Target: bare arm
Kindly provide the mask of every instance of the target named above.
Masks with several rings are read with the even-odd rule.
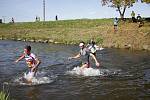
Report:
[[[35,59],[36,63],[35,65],[31,70],[33,71],[40,65],[41,61],[37,58]]]
[[[80,53],[78,54],[77,55],[73,57],[69,57],[69,59],[75,59],[80,57]]]
[[[94,60],[97,67],[101,66],[100,65],[95,56],[95,54],[94,56],[91,52],[90,55],[90,57],[91,55]]]
[[[37,57],[36,59],[36,63],[35,67],[38,67],[41,62]]]
[[[15,61],[16,63],[23,59],[25,56],[26,55],[22,54],[21,57],[20,57]]]

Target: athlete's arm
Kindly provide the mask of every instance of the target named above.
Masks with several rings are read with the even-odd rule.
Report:
[[[31,70],[33,71],[40,65],[41,61],[36,57],[35,59],[36,63],[35,65]]]
[[[38,67],[41,62],[38,58],[34,59],[36,60],[36,64],[35,67]]]
[[[16,63],[23,59],[25,56],[25,54],[23,54],[15,61]]]
[[[95,56],[95,54],[94,56],[91,52],[90,55],[90,57],[91,55],[94,60],[97,67],[101,66],[100,65],[100,64],[97,60]]]
[[[81,56],[80,53],[78,54],[77,55],[73,57],[69,57],[68,59],[75,59],[80,57]]]

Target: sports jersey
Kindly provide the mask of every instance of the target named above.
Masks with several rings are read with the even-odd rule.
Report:
[[[35,65],[36,61],[35,63],[36,56],[32,53],[29,55],[25,55],[25,59],[27,64],[29,68],[31,68]]]

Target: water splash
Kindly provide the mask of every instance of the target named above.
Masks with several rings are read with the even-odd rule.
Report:
[[[32,80],[34,77],[34,72],[27,72],[29,73],[24,73],[24,74],[23,78],[27,80]]]
[[[25,72],[23,77],[19,77],[14,80],[14,83],[17,83],[21,85],[37,85],[51,83],[54,81],[55,76],[50,76],[46,75],[46,72],[37,72],[36,76],[34,78],[34,73],[30,72],[26,73]],[[31,79],[31,82],[27,81]]]
[[[67,71],[66,73],[72,75],[76,75],[89,76],[106,76],[119,75],[121,71],[122,70],[116,69],[101,69],[87,68],[81,69],[81,67],[77,66],[78,67],[74,67],[71,71]]]
[[[98,76],[103,75],[105,74],[98,69],[88,68],[81,69],[78,65],[77,67],[74,67],[71,71],[67,71],[67,73],[73,75],[77,75],[90,76]]]

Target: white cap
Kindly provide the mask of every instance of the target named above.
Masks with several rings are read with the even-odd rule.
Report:
[[[84,46],[84,43],[80,43],[79,46]]]

